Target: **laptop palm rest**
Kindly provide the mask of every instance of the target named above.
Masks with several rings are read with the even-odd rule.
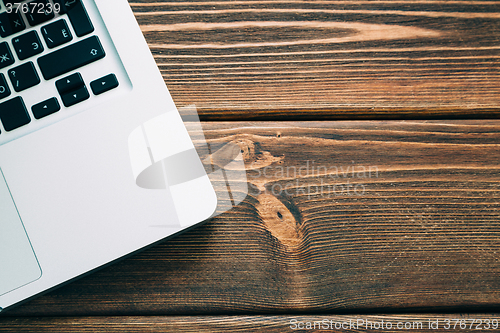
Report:
[[[38,279],[42,273],[23,225],[2,172],[0,168],[0,295],[4,294]]]

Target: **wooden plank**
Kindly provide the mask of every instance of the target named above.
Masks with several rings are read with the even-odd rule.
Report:
[[[338,312],[389,311],[485,311],[500,306],[500,172],[500,121],[395,122],[372,121],[368,122],[248,122],[204,123],[204,129],[215,163],[221,160],[218,152],[229,142],[238,145],[246,164],[249,193],[242,203],[230,211],[214,218],[206,224],[10,311],[7,315],[160,315],[256,313]],[[225,184],[218,191],[228,190]]]
[[[447,315],[437,314],[398,314],[396,315],[357,315],[353,316],[337,315],[299,316],[295,315],[265,316],[192,316],[188,317],[174,316],[164,317],[160,316],[104,317],[68,317],[44,318],[0,319],[0,332],[9,332],[13,330],[25,332],[125,332],[224,332],[254,332],[258,331],[273,332],[374,332],[400,332],[404,331],[427,332],[455,332],[498,331],[500,316],[496,314]]]
[[[318,1],[279,0],[225,1],[175,1],[129,0],[177,106],[195,104],[204,120],[286,120],[385,118],[473,117],[498,117],[500,104],[499,40],[500,18],[499,1],[423,1],[419,0],[353,1],[324,0]]]

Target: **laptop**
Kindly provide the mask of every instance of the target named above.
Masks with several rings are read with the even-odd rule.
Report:
[[[211,216],[217,206],[217,198],[131,10],[126,0],[0,0],[0,310],[9,307],[183,230]]]

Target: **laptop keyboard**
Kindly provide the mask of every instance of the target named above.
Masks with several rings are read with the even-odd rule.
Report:
[[[0,15],[0,72],[0,110],[0,120],[4,131],[10,132],[39,119],[46,117],[61,110],[61,104],[68,108],[87,100],[92,95],[99,95],[117,87],[119,83],[116,76],[112,73],[92,80],[89,85],[91,92],[87,89],[87,86],[79,72],[72,72],[84,66],[104,58],[106,53],[98,36],[94,34],[94,27],[81,0],[52,0],[16,1],[4,0],[5,9]],[[22,94],[31,94],[29,89],[42,84],[56,85],[57,96],[43,96],[40,101],[28,106]],[[57,48],[49,53],[43,51]],[[58,80],[48,82],[54,78]]]

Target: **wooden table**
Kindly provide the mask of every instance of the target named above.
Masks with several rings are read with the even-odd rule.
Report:
[[[470,331],[479,328],[494,330],[500,306],[500,120],[496,120],[500,114],[500,1],[332,1],[264,0],[199,2],[132,0],[130,2],[177,106],[195,105],[200,114],[208,142],[215,147],[231,142],[240,146],[247,168],[249,194],[240,205],[191,231],[11,310],[0,322],[0,331],[47,332],[91,331],[171,332],[249,331],[284,332],[316,324],[329,331],[374,331],[404,331],[402,325],[420,332]]]

